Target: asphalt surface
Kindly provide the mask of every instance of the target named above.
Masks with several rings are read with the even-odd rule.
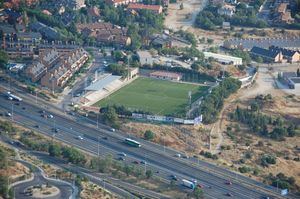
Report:
[[[15,101],[9,101],[5,96],[0,96],[0,110],[5,113],[7,111],[13,112],[12,121],[19,123],[47,135],[93,154],[105,155],[112,154],[117,160],[121,151],[127,154],[125,161],[129,162],[142,160],[148,163],[141,166],[141,164],[137,165],[146,170],[151,168],[160,177],[169,182],[171,175],[176,175],[179,180],[177,184],[186,191],[181,185],[181,179],[196,179],[203,187],[206,198],[227,198],[226,194],[230,192],[233,196],[230,198],[262,198],[266,196],[272,196],[272,198],[281,198],[276,189],[272,187],[214,165],[210,164],[206,162],[194,159],[184,159],[173,157],[178,152],[167,148],[135,138],[143,144],[141,148],[130,147],[124,143],[124,136],[118,132],[110,132],[108,127],[102,126],[97,130],[95,126],[88,123],[87,119],[78,117],[55,114],[59,112],[48,106],[40,105],[35,105],[33,100],[25,100],[17,106]],[[40,110],[46,110],[48,114],[52,114],[55,118],[41,118]],[[225,185],[226,180],[232,181],[233,185]],[[60,128],[59,133],[54,133],[53,128]],[[79,140],[77,136],[82,136],[84,140]],[[39,124],[39,128],[34,127]],[[24,111],[23,107],[27,108]]]
[[[72,188],[71,186],[64,182],[54,181],[56,180],[51,180],[44,178],[44,177],[41,172],[42,171],[38,169],[32,165],[28,163],[23,161],[18,161],[27,167],[30,168],[34,167],[35,168],[33,172],[34,176],[34,178],[33,180],[29,182],[25,182],[17,185],[13,187],[16,199],[26,199],[35,198],[24,193],[27,188],[31,186],[41,185],[43,184],[44,186],[47,182],[50,185],[57,187],[60,191],[58,195],[56,196],[50,197],[48,198],[55,199],[68,199],[72,194],[73,189]]]

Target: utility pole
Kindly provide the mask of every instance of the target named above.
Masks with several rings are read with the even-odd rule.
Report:
[[[97,122],[96,120],[97,124],[97,130],[99,126],[98,118],[99,114],[97,112],[96,116],[97,114]]]
[[[97,152],[98,155],[98,159],[100,156],[100,148],[99,144],[100,140],[100,136],[98,136],[98,144],[97,142],[98,146],[97,144],[98,154]]]
[[[13,111],[14,111],[13,107],[13,103],[12,102],[12,106],[11,110],[12,108],[11,119],[13,122],[13,113],[14,115]]]

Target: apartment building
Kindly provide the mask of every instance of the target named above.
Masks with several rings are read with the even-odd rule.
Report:
[[[41,79],[41,85],[48,88],[54,92],[63,88],[76,71],[77,71],[85,64],[88,59],[88,54],[84,49],[80,48],[77,49],[72,51],[66,54],[62,55],[62,56],[59,62],[54,65]]]
[[[32,82],[36,82],[40,80],[47,72],[50,69],[56,64],[60,62],[61,54],[55,49],[47,49],[49,50],[45,51],[40,55],[38,60],[33,62],[33,63],[26,68],[25,73],[27,77],[29,77]]]

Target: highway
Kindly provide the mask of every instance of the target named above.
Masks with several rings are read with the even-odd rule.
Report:
[[[155,174],[169,182],[171,174],[175,175],[180,179],[196,179],[200,184],[204,186],[204,190],[206,198],[226,198],[226,193],[230,193],[234,196],[231,198],[262,198],[265,196],[272,196],[272,198],[281,198],[274,188],[224,169],[203,161],[198,161],[194,159],[181,159],[173,157],[177,152],[171,149],[166,149],[161,146],[138,139],[142,144],[142,148],[136,148],[130,147],[123,142],[125,138],[123,133],[110,132],[107,128],[96,129],[94,125],[87,124],[86,122],[82,122],[82,118],[57,114],[57,109],[54,113],[50,107],[46,110],[48,114],[52,114],[55,118],[42,118],[40,112],[43,106],[34,105],[34,100],[28,101],[26,99],[17,106],[16,102],[7,100],[4,96],[0,96],[0,107],[3,113],[8,111],[13,113],[12,120],[25,126],[57,139],[95,155],[102,155],[111,154],[117,159],[119,153],[123,152],[127,154],[126,161],[131,162],[135,160],[139,161],[143,160],[148,163],[145,165],[138,165],[144,168],[160,172]],[[52,128],[60,128],[59,133],[54,133]],[[232,181],[233,185],[225,185],[226,180]],[[79,135],[85,138],[82,140],[76,139]],[[39,129],[34,127],[39,124]],[[105,137],[108,139],[103,139]]]

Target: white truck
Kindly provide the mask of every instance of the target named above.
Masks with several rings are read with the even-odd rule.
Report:
[[[182,182],[184,184],[182,185],[191,189],[194,189],[195,187],[195,183],[191,181],[183,179]]]

